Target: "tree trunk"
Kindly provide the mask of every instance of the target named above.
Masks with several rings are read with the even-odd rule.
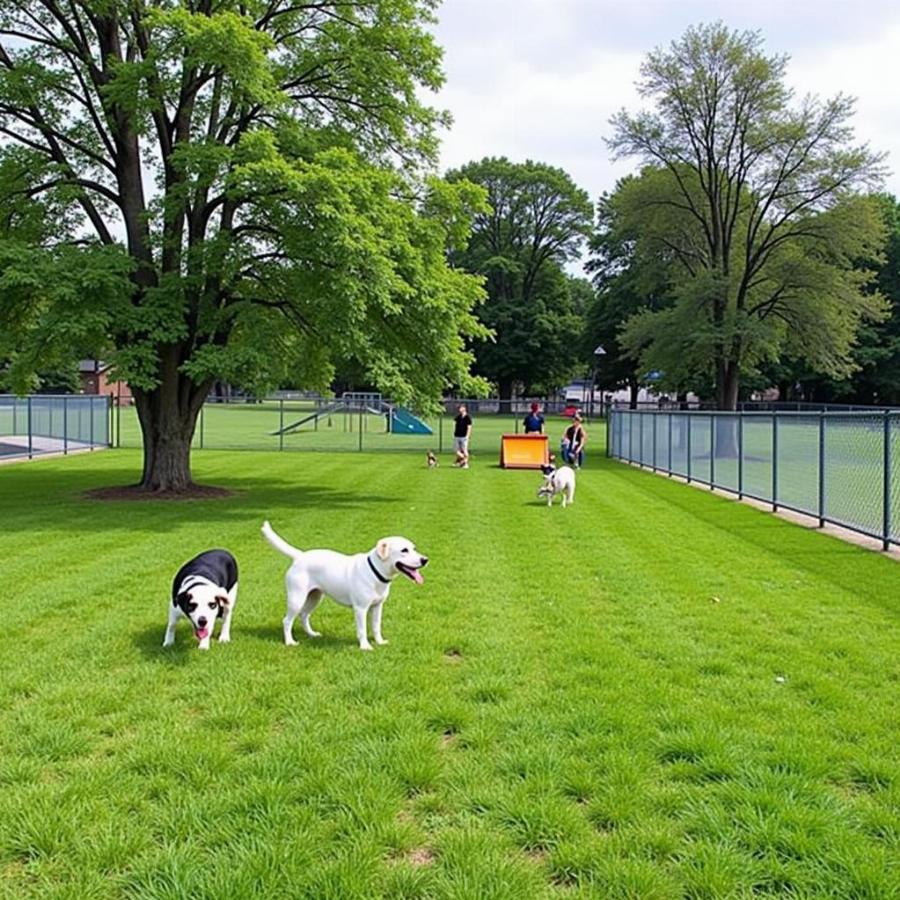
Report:
[[[142,478],[139,486],[144,490],[154,492],[184,492],[194,487],[190,465],[190,449],[198,415],[211,384],[197,385],[181,373],[173,372],[155,389],[148,391],[134,389],[134,397],[142,432],[144,457]]]
[[[726,362],[717,366],[717,382],[716,386],[717,408],[721,411],[735,411],[737,407],[739,384],[739,368],[737,362]],[[728,416],[716,416],[715,421],[715,456],[723,458],[735,458],[738,452],[736,431],[737,421],[736,417]]]
[[[511,377],[503,377],[498,380],[499,401],[498,408],[498,414],[510,414],[512,409],[512,401],[514,382]]]
[[[636,410],[638,406],[638,399],[640,387],[638,382],[632,380],[629,384],[630,395],[629,398],[629,409]]]
[[[722,361],[717,364],[716,391],[716,404],[718,410],[733,411],[737,409],[739,385],[739,367],[737,361]]]

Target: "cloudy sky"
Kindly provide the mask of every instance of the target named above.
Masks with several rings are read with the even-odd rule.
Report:
[[[767,52],[789,54],[788,81],[798,94],[813,93],[824,97],[843,92],[857,98],[856,131],[859,139],[888,154],[888,189],[900,196],[900,3],[875,0],[839,3],[831,0],[584,0],[443,0],[436,35],[445,52],[447,83],[437,102],[455,117],[452,129],[444,134],[441,161],[444,169],[489,155],[505,155],[518,162],[529,158],[562,167],[595,199],[632,168],[628,161],[611,162],[603,138],[609,135],[608,119],[620,108],[637,109],[641,105],[634,87],[641,61],[648,50],[677,38],[689,25],[721,19],[732,28],[761,30]]]

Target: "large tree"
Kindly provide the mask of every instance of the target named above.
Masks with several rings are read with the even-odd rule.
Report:
[[[884,236],[877,213],[853,192],[876,185],[881,178],[880,158],[866,147],[853,145],[852,100],[841,95],[823,102],[809,96],[796,103],[785,83],[786,57],[764,55],[759,33],[731,31],[720,23],[692,28],[667,49],[653,50],[642,65],[639,91],[654,107],[633,115],[624,110],[614,117],[610,145],[618,156],[638,157],[648,168],[624,189],[620,204],[640,237],[639,254],[669,261],[673,304],[635,317],[626,333],[626,343],[641,350],[647,368],[712,376],[719,408],[735,409],[741,373],[785,352],[802,357],[819,370],[838,374],[851,368],[850,350],[860,321],[884,315],[880,297],[864,290],[869,275],[853,263],[877,258]]]
[[[636,252],[638,234],[629,230],[629,223],[620,213],[616,200],[634,176],[629,176],[618,183],[614,192],[603,194],[597,204],[595,229],[589,241],[589,257],[586,267],[592,278],[595,292],[586,312],[582,350],[584,358],[591,362],[595,375],[595,385],[604,390],[629,389],[632,409],[636,406],[639,389],[647,380],[647,370],[643,369],[638,353],[623,344],[622,331],[627,322],[640,311],[658,308],[666,303],[665,264],[653,266],[651,260],[644,258],[639,265]],[[602,356],[596,353],[597,347],[603,347]]]
[[[514,163],[505,158],[487,158],[448,173],[450,182],[465,180],[484,187],[490,209],[476,216],[468,248],[452,257],[454,264],[483,276],[488,297],[478,314],[482,322],[493,330],[494,337],[475,346],[478,373],[497,384],[501,399],[511,398],[516,383],[527,391],[560,383],[579,368],[578,338],[582,328],[584,290],[577,280],[566,275],[563,266],[580,255],[582,245],[590,231],[592,208],[588,195],[562,170],[537,162]]]
[[[52,213],[38,241],[11,233],[0,252],[0,317],[17,338],[12,368],[22,379],[52,352],[92,349],[110,359],[133,388],[144,440],[144,488],[179,491],[190,486],[189,448],[197,414],[215,377],[255,387],[275,384],[289,375],[311,386],[325,387],[335,367],[353,361],[372,382],[402,401],[436,399],[449,381],[472,386],[465,341],[485,333],[470,312],[482,293],[476,279],[448,267],[447,250],[460,249],[484,192],[464,183],[452,186],[421,174],[435,153],[434,128],[441,116],[420,101],[420,91],[441,85],[440,52],[430,35],[433,0],[171,0],[6,0],[0,7],[0,133],[3,137],[2,205],[40,231],[35,209]]]

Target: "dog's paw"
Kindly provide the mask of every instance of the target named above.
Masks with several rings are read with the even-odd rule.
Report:
[[[291,638],[286,638],[285,641],[285,645],[288,646],[296,646],[299,644],[298,643],[295,639]]]
[[[309,637],[312,638],[320,638],[322,635],[322,633],[315,631],[311,630],[306,632]]]
[[[376,638],[375,643],[380,646],[382,646],[386,645],[390,642],[386,639],[381,638],[381,639]]]
[[[361,644],[360,646],[360,650],[365,651],[371,651],[374,649],[371,644],[365,643],[367,644]]]
[[[172,640],[164,640],[163,645],[162,643],[163,648],[167,648],[173,646],[174,644],[174,639],[170,639]]]
[[[220,635],[219,640],[218,638],[219,643],[229,643],[230,641],[230,635],[226,634],[222,634],[224,635]]]

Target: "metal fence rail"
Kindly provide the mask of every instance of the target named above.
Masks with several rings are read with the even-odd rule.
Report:
[[[34,395],[23,397],[0,395],[0,459],[29,458],[54,453],[63,453],[111,446],[111,397],[97,395]]]
[[[469,449],[476,454],[499,454],[500,434],[523,431],[523,419],[531,402],[488,399],[447,398],[436,416],[411,411],[431,433],[398,430],[392,424],[390,409],[398,408],[372,397],[351,399],[277,395],[269,398],[210,398],[200,409],[192,441],[192,449],[344,452],[357,451],[395,451],[452,453],[455,417],[458,404],[465,403],[474,422]],[[112,409],[114,447],[141,448],[142,436],[135,407],[124,405]],[[562,414],[565,410],[564,403],[542,408],[546,417],[545,430],[555,451],[570,420]],[[589,433],[593,425],[589,415],[585,415],[585,426]]]
[[[608,455],[631,463],[771,504],[774,511],[781,507],[818,518],[820,526],[829,522],[881,540],[885,550],[893,543],[900,543],[900,412],[890,410],[858,412],[746,412],[666,411],[612,409],[608,424]]]

